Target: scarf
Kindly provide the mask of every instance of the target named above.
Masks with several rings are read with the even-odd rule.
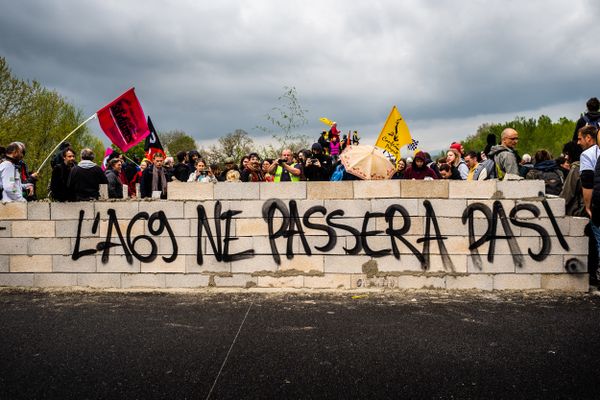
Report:
[[[163,168],[158,169],[160,168],[153,167],[152,175],[153,173],[152,182],[152,191],[161,191],[162,195],[166,195],[166,191],[167,185],[165,173]],[[160,185],[159,183],[160,180]]]

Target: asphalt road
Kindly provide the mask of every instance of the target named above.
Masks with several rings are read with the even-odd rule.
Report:
[[[384,398],[403,399],[502,398],[506,399],[565,398],[600,398],[600,296],[552,294],[470,294],[438,291],[379,294],[318,293],[300,294],[218,293],[208,292],[177,294],[152,293],[58,292],[0,290],[0,399],[210,399]]]

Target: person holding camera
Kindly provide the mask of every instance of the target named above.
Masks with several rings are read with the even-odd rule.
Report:
[[[240,178],[242,182],[264,182],[265,180],[263,173],[261,164],[260,159],[257,153],[249,153],[249,160],[245,167],[241,173]]]
[[[197,159],[195,162],[195,171],[189,175],[188,182],[192,182],[215,183],[218,181],[210,168],[207,168],[206,163],[201,159]]]
[[[332,171],[332,158],[323,153],[323,147],[318,143],[314,143],[311,148],[312,153],[311,157],[306,160],[304,170],[304,175],[308,181],[329,181]]]
[[[300,164],[294,164],[293,161],[292,152],[289,148],[282,151],[281,158],[273,162],[268,172],[274,175],[274,182],[282,182],[289,181],[296,182],[300,181],[300,176],[302,173],[302,168]]]

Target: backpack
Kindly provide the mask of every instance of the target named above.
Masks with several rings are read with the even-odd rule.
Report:
[[[483,170],[486,170],[486,176],[485,180],[498,178],[499,172],[503,178],[504,174],[497,165],[493,159],[489,158],[480,163],[478,168],[476,171],[476,175],[472,178],[477,181],[480,174]]]
[[[599,119],[592,121],[587,114],[583,114],[582,117],[586,124],[586,126],[594,126],[597,130],[600,129],[600,119]]]
[[[545,181],[545,190],[546,194],[554,195],[558,196],[561,192],[563,187],[564,180],[562,175],[563,174],[556,170],[547,171],[543,171],[532,169],[527,174],[528,179],[537,179]]]
[[[343,176],[345,171],[344,166],[340,163],[336,168],[331,176],[330,181],[342,181]]]

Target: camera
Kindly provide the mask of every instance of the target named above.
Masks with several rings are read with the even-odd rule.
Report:
[[[316,158],[310,158],[311,163],[315,164],[314,163],[318,162],[318,159]]]
[[[285,159],[279,159],[278,162],[280,164],[286,163],[288,161]]]

